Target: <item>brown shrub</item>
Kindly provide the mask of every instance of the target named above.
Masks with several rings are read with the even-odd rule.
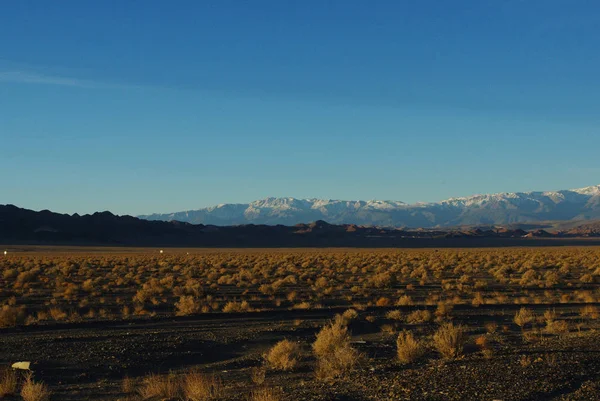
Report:
[[[284,370],[282,371],[292,370],[297,366],[300,352],[300,348],[297,343],[285,339],[279,342],[272,347],[266,355],[266,359],[271,367],[277,370]]]
[[[404,295],[400,297],[396,303],[397,306],[403,306],[412,305],[413,303],[413,301],[411,297],[407,295]]]
[[[138,393],[144,400],[156,397],[171,398],[175,398],[179,396],[180,390],[180,384],[176,377],[173,374],[165,375],[150,374],[143,379],[141,384],[138,389]]]
[[[255,367],[251,369],[251,379],[254,384],[259,386],[263,384],[265,380],[266,376],[266,368],[263,366],[258,366],[260,367]]]
[[[496,322],[490,321],[492,322],[486,322],[484,325],[484,327],[488,333],[492,334],[496,333],[496,332],[498,328],[498,324]]]
[[[0,309],[0,328],[8,327],[12,327],[17,325],[23,323],[25,319],[25,313],[23,307],[17,307],[9,305],[3,305]]]
[[[51,308],[49,311],[50,316],[56,321],[63,321],[67,319],[68,315],[68,314],[61,309],[59,308]]]
[[[16,393],[18,384],[17,379],[15,372],[11,369],[6,368],[0,371],[0,399],[8,395],[12,395]]]
[[[402,312],[399,310],[394,310],[387,312],[386,317],[386,318],[392,320],[398,320],[396,321],[402,320]]]
[[[424,355],[425,352],[425,348],[422,343],[415,339],[413,333],[409,331],[402,331],[398,336],[396,341],[397,347],[397,355],[400,362],[404,364],[408,364],[414,362]]]
[[[439,318],[446,318],[450,316],[453,310],[453,305],[446,302],[439,302],[437,305],[437,310],[436,308],[435,315]]]
[[[25,378],[20,394],[24,401],[48,401],[51,393],[47,386],[42,382],[34,382],[31,372]]]
[[[531,324],[535,319],[535,314],[531,310],[524,307],[522,307],[515,315],[513,320],[516,324],[522,328],[524,328],[527,324]]]
[[[418,310],[411,312],[407,317],[406,321],[410,324],[418,324],[428,322],[432,320],[432,313],[428,310]]]
[[[184,316],[193,314],[197,314],[200,310],[200,305],[194,296],[188,295],[182,295],[179,300],[175,305],[176,309],[176,316]]]
[[[125,376],[122,381],[121,384],[121,388],[122,392],[126,394],[130,394],[134,392],[136,387],[136,385],[135,380],[129,377],[130,376]]]
[[[390,305],[391,305],[391,301],[389,298],[385,297],[380,297],[376,302],[376,306],[381,307],[386,307]]]
[[[195,370],[185,374],[182,383],[182,392],[186,401],[205,401],[220,398],[223,394],[222,382],[214,376],[205,374]]]
[[[455,326],[451,323],[446,323],[437,330],[433,337],[434,347],[446,358],[451,359],[461,356],[466,340],[466,331],[464,327],[460,325]]]
[[[488,338],[484,335],[480,335],[482,336],[478,336],[475,340],[475,344],[480,348],[483,350],[483,349],[487,349],[489,345],[488,340]]]
[[[238,302],[232,301],[226,303],[226,304],[223,308],[223,312],[228,313],[232,313],[247,312],[251,310],[250,305],[247,301]]]
[[[592,319],[594,320],[599,318],[600,314],[598,307],[591,305],[587,305],[581,309],[580,312],[580,316],[586,318]]]
[[[357,318],[358,316],[358,312],[354,309],[347,309],[342,315],[343,318],[348,322],[349,322]]]
[[[329,324],[322,328],[312,346],[313,351],[317,359],[317,377],[325,379],[339,376],[353,369],[359,362],[361,355],[350,345],[350,335],[347,327],[338,320]]]

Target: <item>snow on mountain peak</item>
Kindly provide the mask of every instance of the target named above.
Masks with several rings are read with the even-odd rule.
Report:
[[[571,192],[575,192],[584,195],[589,195],[593,196],[598,195],[600,194],[600,185],[593,185],[595,186],[590,186],[582,188],[576,189],[572,189]]]
[[[487,194],[480,194],[464,197],[456,197],[437,202],[408,204],[400,201],[382,200],[346,200],[282,197],[270,197],[244,204],[222,204],[202,209],[176,213],[141,216],[139,217],[152,220],[177,220],[195,223],[226,225],[249,224],[295,224],[321,220],[334,224],[353,224],[395,226],[430,227],[472,224],[504,224],[520,222],[600,218],[600,202],[588,202],[600,195],[600,185],[570,190],[538,192],[540,191]]]

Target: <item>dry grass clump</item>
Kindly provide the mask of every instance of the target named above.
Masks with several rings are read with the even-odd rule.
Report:
[[[400,297],[396,303],[397,306],[404,306],[413,305],[414,302],[413,301],[411,297],[407,295],[404,295]]]
[[[34,381],[31,373],[25,377],[20,394],[24,401],[48,401],[51,393],[47,386],[42,382],[36,382]]]
[[[523,329],[526,325],[533,323],[535,319],[535,315],[533,311],[527,308],[523,307],[515,314],[513,321],[519,326]]]
[[[519,363],[522,367],[526,368],[532,365],[533,361],[531,357],[527,355],[522,355],[519,359]]]
[[[598,307],[591,305],[587,305],[581,309],[580,312],[580,316],[585,318],[594,319],[594,320],[599,318],[600,316],[600,312],[598,308]]]
[[[359,316],[357,311],[354,309],[347,309],[342,315],[343,318],[348,322],[349,322],[356,319]]]
[[[425,353],[425,348],[422,343],[415,338],[412,332],[408,331],[400,332],[396,341],[397,347],[397,354],[399,361],[403,364],[407,364],[412,363],[422,357]]]
[[[392,310],[388,312],[387,311],[386,317],[387,319],[394,320],[398,321],[403,319],[402,318],[403,316],[401,311],[399,310]]]
[[[139,388],[138,389],[138,393],[143,400],[151,399],[155,397],[172,398],[178,397],[180,393],[180,384],[178,378],[171,374],[167,375],[150,374],[143,379]]]
[[[408,315],[406,319],[407,323],[412,324],[417,324],[424,323],[428,322],[432,320],[432,313],[428,310],[417,310],[412,312]]]
[[[23,323],[25,319],[25,313],[23,307],[17,307],[10,305],[3,305],[0,309],[0,328],[12,327],[17,325]]]
[[[464,326],[447,323],[441,326],[435,333],[433,337],[433,342],[435,347],[442,356],[448,359],[457,358],[461,356],[466,342],[466,330]]]
[[[17,377],[16,373],[11,369],[7,368],[0,371],[0,399],[8,395],[12,395],[16,393],[18,384]]]
[[[248,301],[244,301],[240,302],[231,301],[226,303],[226,304],[223,308],[223,312],[228,313],[235,313],[248,312],[251,310],[250,305]]]
[[[56,308],[52,308],[48,311],[53,320],[58,321],[63,321],[67,319],[68,315],[68,314],[61,309],[54,307]]]
[[[278,389],[271,388],[267,387],[262,387],[252,391],[249,398],[249,401],[278,401],[282,400],[282,392]]]
[[[564,320],[557,320],[557,314],[554,309],[550,310],[550,309],[545,311],[543,315],[543,319],[546,325],[545,330],[546,332],[556,334],[560,334],[565,333],[569,331],[568,323]]]
[[[212,375],[208,375],[195,370],[185,374],[182,381],[181,385],[183,396],[186,401],[205,401],[217,399],[223,395],[223,389],[221,381],[216,377]]]
[[[175,305],[176,309],[176,316],[183,316],[195,314],[199,313],[201,309],[201,306],[194,296],[189,295],[187,296],[183,295]]]
[[[486,322],[484,325],[484,327],[487,333],[491,334],[495,334],[498,328],[498,323],[497,323],[493,321],[489,321],[491,322]]]
[[[259,366],[257,367],[253,367],[251,370],[251,380],[255,385],[259,386],[263,384],[266,378],[266,374],[267,370],[264,366]]]
[[[392,301],[387,297],[379,297],[376,302],[376,306],[381,307],[386,307],[391,305]]]
[[[128,376],[125,376],[122,381],[121,384],[121,389],[123,393],[128,394],[134,393],[136,388],[136,384],[135,380]]]
[[[350,345],[351,338],[347,327],[339,319],[322,328],[312,346],[313,351],[317,359],[317,377],[324,379],[338,377],[351,370],[358,364],[361,357],[360,353]]]
[[[273,369],[286,371],[295,369],[299,361],[300,349],[299,345],[296,343],[286,339],[281,341],[280,341],[272,347],[266,355],[266,360]]]
[[[436,317],[440,319],[449,318],[452,312],[454,307],[452,304],[445,302],[439,302],[436,309],[435,313],[434,313]]]

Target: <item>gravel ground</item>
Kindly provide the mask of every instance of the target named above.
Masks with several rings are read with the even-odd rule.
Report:
[[[358,370],[342,378],[327,382],[316,380],[314,376],[314,362],[310,354],[310,345],[317,331],[334,313],[328,310],[313,311],[267,312],[233,315],[222,314],[199,318],[144,319],[128,321],[61,324],[0,330],[0,364],[5,365],[22,360],[32,360],[36,379],[45,381],[53,391],[53,400],[124,400],[128,397],[120,391],[122,377],[140,378],[149,373],[164,373],[196,367],[216,373],[222,378],[227,390],[226,400],[245,400],[252,387],[250,377],[252,368],[261,366],[263,353],[278,340],[286,338],[301,342],[306,355],[296,371],[288,373],[267,372],[266,382],[269,386],[282,388],[285,400],[343,401],[348,400],[593,400],[600,399],[600,333],[593,330],[546,338],[543,343],[525,343],[517,329],[496,335],[498,341],[492,341],[493,356],[486,359],[474,346],[470,346],[461,360],[444,361],[433,350],[420,362],[404,367],[394,360],[394,336],[381,333],[380,323],[371,324],[358,322],[351,324],[356,346],[367,357]],[[436,328],[435,323],[412,328],[426,338]],[[468,325],[470,316],[466,313],[454,318]],[[473,325],[472,337],[476,335],[477,325]],[[476,313],[485,314],[485,309],[479,309]]]

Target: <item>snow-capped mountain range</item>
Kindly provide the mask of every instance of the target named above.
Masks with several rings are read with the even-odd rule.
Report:
[[[443,227],[465,225],[477,225],[521,223],[529,222],[600,219],[600,185],[577,189],[541,192],[504,193],[481,195],[448,199],[437,203],[423,203],[409,204],[398,201],[354,201],[286,198],[268,198],[245,204],[222,204],[202,209],[172,213],[137,216],[148,220],[181,221],[195,224],[234,225],[246,224],[291,225],[321,220],[334,224],[351,224],[396,227]]]

